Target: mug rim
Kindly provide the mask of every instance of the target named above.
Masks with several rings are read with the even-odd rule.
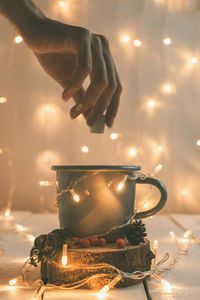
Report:
[[[141,167],[139,166],[127,165],[54,165],[50,168],[53,170],[58,171],[88,171],[86,172],[93,171],[97,171],[95,170],[102,171],[137,171],[141,170]]]

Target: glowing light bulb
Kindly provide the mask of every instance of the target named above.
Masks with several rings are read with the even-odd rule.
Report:
[[[0,97],[0,104],[6,103],[7,102],[7,98],[5,97]]]
[[[16,36],[14,40],[16,44],[17,43],[18,44],[22,42],[23,40],[23,38],[19,35],[17,36]]]
[[[14,286],[17,282],[17,278],[15,278],[11,280],[10,279],[9,284],[10,286]]]
[[[112,133],[111,135],[110,133],[110,138],[111,140],[115,140],[118,139],[119,136],[118,133]]]
[[[47,113],[49,113],[53,111],[53,107],[49,104],[47,104],[46,106],[45,104],[44,111]]]
[[[166,45],[170,45],[171,43],[171,39],[169,38],[165,38],[164,40],[163,38],[163,43]]]
[[[172,288],[172,285],[167,281],[163,279],[162,279],[161,283],[163,284],[163,288],[164,292],[170,293]]]
[[[24,231],[24,227],[22,225],[18,224],[16,224],[15,227],[17,230],[17,231],[22,232]]]
[[[66,3],[64,2],[66,1],[59,1],[58,4],[60,7],[64,7]]]
[[[129,155],[131,156],[135,156],[137,152],[138,151],[134,148],[130,148],[132,149],[129,149]]]
[[[75,202],[78,202],[76,203],[80,202],[80,198],[78,194],[76,193],[74,189],[71,189],[70,191]]]
[[[40,181],[39,185],[40,183],[40,186],[48,186],[48,181]]]
[[[82,152],[87,153],[89,152],[89,148],[86,146],[82,146],[81,149]]]
[[[153,245],[153,249],[157,250],[158,248],[158,244],[159,246],[158,240],[154,240]]]
[[[125,181],[127,180],[128,176],[129,175],[125,175],[122,179],[120,183],[118,184],[117,189],[119,191],[121,191],[123,189]]]
[[[195,57],[191,59],[191,63],[194,64],[198,63],[198,58]]]
[[[65,266],[66,266],[68,262],[67,253],[67,244],[63,244],[63,248],[62,259],[62,265]]]
[[[175,91],[175,85],[170,83],[167,83],[163,85],[163,92],[167,94],[172,93],[176,92]]]
[[[124,43],[129,43],[130,41],[130,36],[127,34],[123,34],[121,37],[121,41]]]
[[[154,170],[154,174],[159,172],[162,168],[163,167],[162,164],[158,164],[155,168]]]
[[[35,240],[35,236],[31,234],[28,234],[27,237],[29,241],[34,242]]]
[[[183,238],[189,238],[187,237],[191,236],[192,230],[189,230],[185,232],[183,236],[185,237]]]
[[[140,47],[142,44],[140,40],[135,40],[134,39],[133,44],[135,47]]]
[[[107,294],[109,290],[109,288],[107,285],[105,286],[99,291],[97,295],[100,300],[102,300],[107,297]]]
[[[185,196],[188,195],[188,191],[186,189],[182,189],[181,192],[181,194]]]
[[[162,152],[163,150],[163,146],[158,146],[157,148],[159,152]]]
[[[156,104],[157,103],[153,100],[149,100],[147,103],[148,108],[154,108]]]
[[[122,278],[121,274],[120,274],[117,276],[111,281],[101,289],[97,295],[99,299],[103,300],[107,295],[108,291],[116,285]]]
[[[171,238],[176,239],[176,236],[172,230],[170,233]]]
[[[200,138],[198,141],[197,139],[196,145],[199,146],[200,146]]]
[[[8,207],[5,211],[4,215],[6,216],[4,217],[10,217],[11,213],[11,211]]]
[[[40,181],[39,184],[41,186],[46,186],[44,187],[51,186],[56,186],[56,182],[44,181]]]

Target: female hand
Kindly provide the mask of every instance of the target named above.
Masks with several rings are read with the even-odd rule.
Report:
[[[90,33],[87,29],[81,27],[71,26],[45,17],[39,18],[33,22],[32,28],[24,37],[25,42],[33,51],[39,62],[46,72],[64,88],[62,96],[64,101],[68,101],[72,96],[76,104],[71,108],[70,113],[72,120],[83,113],[89,126],[93,125],[96,119],[105,112],[105,120],[108,127],[111,127],[116,116],[119,105],[122,88],[118,74],[110,51],[108,42],[105,36]],[[88,75],[90,79],[90,83],[85,91],[83,87],[83,84]]]

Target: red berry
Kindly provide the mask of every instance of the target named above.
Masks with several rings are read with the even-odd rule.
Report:
[[[99,239],[96,237],[93,238],[92,237],[90,241],[92,246],[95,246],[99,244]]]
[[[99,238],[98,245],[102,247],[106,245],[106,239],[103,238]]]
[[[80,246],[83,248],[88,248],[90,246],[90,242],[87,238],[86,240],[81,240],[80,242]]]
[[[126,244],[125,240],[121,238],[119,238],[118,240],[117,238],[116,245],[120,248],[124,248]]]
[[[80,242],[78,240],[80,239],[78,237],[74,237],[73,240],[73,244],[77,246],[78,246]]]

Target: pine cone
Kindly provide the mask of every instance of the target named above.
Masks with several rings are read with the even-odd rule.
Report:
[[[142,222],[142,220],[138,220],[130,224],[126,227],[126,237],[129,242],[133,245],[137,245],[141,243],[144,243],[144,238],[147,234],[146,235],[146,230],[145,226]]]

